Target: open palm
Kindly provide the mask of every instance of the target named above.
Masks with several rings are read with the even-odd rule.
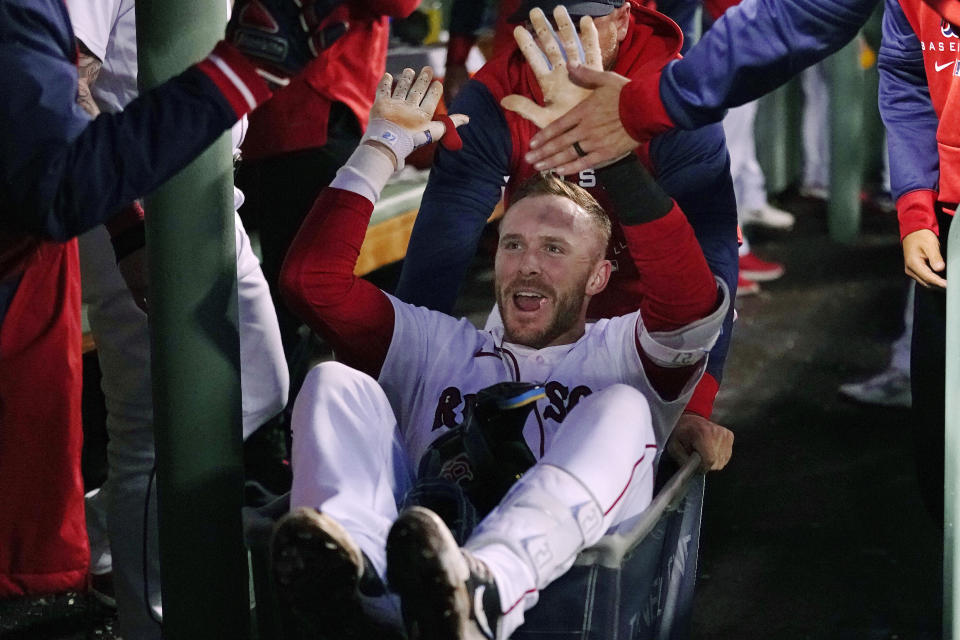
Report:
[[[602,60],[597,29],[589,15],[581,18],[579,36],[565,7],[559,4],[553,11],[558,28],[556,33],[540,8],[530,11],[530,19],[537,36],[537,41],[525,28],[518,26],[514,32],[514,37],[537,79],[543,94],[544,106],[539,105],[526,97],[515,94],[504,97],[500,102],[504,108],[518,113],[542,128],[557,119],[590,95],[593,90],[578,86],[570,80],[567,70],[568,60],[575,60],[589,68],[602,71]]]

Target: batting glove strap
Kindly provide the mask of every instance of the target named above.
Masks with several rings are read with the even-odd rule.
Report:
[[[430,135],[427,131],[419,134],[414,134],[402,127],[390,121],[380,118],[370,120],[361,142],[373,140],[387,147],[394,155],[398,171],[405,166],[405,159],[416,147],[426,143],[422,141],[419,145],[415,139],[421,136],[425,142]]]
[[[689,366],[697,363],[707,355],[714,345],[722,330],[722,325],[729,303],[729,293],[724,282],[717,277],[718,297],[722,298],[716,309],[709,316],[674,331],[650,333],[640,322],[638,339],[643,350],[657,365],[668,368]]]

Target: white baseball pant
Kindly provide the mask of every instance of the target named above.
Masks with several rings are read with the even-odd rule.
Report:
[[[152,389],[147,315],[137,308],[117,268],[107,232],[100,226],[79,237],[83,297],[98,350],[107,410],[108,448],[108,478],[97,499],[87,503],[89,523],[103,518],[94,512],[105,507],[119,616],[118,631],[127,640],[160,640],[160,627],[150,616],[161,617],[160,586],[155,487],[150,496],[149,524],[145,535],[143,524],[148,482],[154,459]],[[238,216],[236,226],[239,325],[244,438],[285,406],[289,387],[289,376],[281,345],[278,325],[267,285]],[[144,602],[143,545],[147,545],[149,606]],[[92,549],[104,547],[102,529],[88,528]]]
[[[804,169],[803,186],[829,190],[830,184],[830,116],[829,112],[830,96],[827,80],[827,62],[823,61],[806,69],[800,74],[804,97],[804,105],[802,119],[802,132],[804,156]]]
[[[523,623],[523,612],[537,603],[538,591],[569,569],[579,551],[640,514],[650,503],[654,478],[655,440],[647,401],[639,391],[625,385],[614,385],[582,399],[546,445],[546,455],[515,484],[498,506],[481,523],[466,545],[494,574],[501,598],[504,638]],[[384,581],[386,573],[386,537],[399,512],[397,506],[413,483],[415,463],[408,458],[401,431],[385,393],[373,377],[331,361],[317,366],[309,373],[294,406],[292,426],[294,479],[290,507],[311,506],[336,518],[355,539]],[[368,612],[379,619],[400,624],[399,606],[394,595],[368,602]]]
[[[754,125],[757,111],[757,102],[755,101],[729,110],[723,121],[724,130],[731,162],[731,169],[738,211],[749,211],[762,208],[767,202],[764,173],[757,160]]]

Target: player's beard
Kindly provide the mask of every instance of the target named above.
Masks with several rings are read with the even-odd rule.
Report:
[[[505,341],[538,349],[548,346],[556,339],[569,331],[579,321],[584,302],[586,284],[591,274],[587,273],[571,287],[561,292],[536,279],[518,279],[503,287],[497,287],[497,303],[504,326],[504,337]],[[552,315],[543,327],[539,329],[528,327],[510,327],[513,310],[513,296],[516,291],[531,289],[545,293],[554,302]]]

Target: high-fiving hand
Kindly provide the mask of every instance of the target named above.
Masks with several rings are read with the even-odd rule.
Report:
[[[397,168],[402,168],[406,157],[416,148],[442,138],[454,128],[469,122],[467,115],[453,114],[440,120],[432,120],[443,91],[441,83],[433,80],[433,69],[428,66],[423,68],[417,77],[412,69],[403,69],[394,88],[392,76],[388,73],[381,78],[370,114],[370,123],[361,142],[380,148],[392,158]]]
[[[530,18],[540,44],[522,27],[517,27],[514,33],[515,39],[537,78],[544,97],[544,107],[523,96],[509,95],[500,101],[504,108],[518,113],[543,129],[533,140],[545,139],[543,147],[531,150],[526,156],[536,170],[555,170],[563,176],[589,168],[604,166],[623,157],[637,147],[638,143],[626,134],[619,119],[619,102],[620,92],[629,79],[611,71],[604,71],[597,29],[589,16],[581,17],[579,37],[565,6],[560,5],[553,10],[559,33],[555,32],[540,9],[531,9]]]
[[[553,12],[558,28],[556,33],[540,8],[531,9],[530,19],[540,45],[522,25],[515,28],[514,37],[520,49],[538,80],[544,99],[544,106],[540,106],[529,98],[515,94],[504,97],[500,102],[504,108],[518,113],[541,128],[545,127],[585,99],[593,91],[573,84],[568,75],[568,65],[582,65],[602,72],[602,58],[597,30],[591,18],[587,15],[580,19],[580,37],[564,5],[558,5]]]

